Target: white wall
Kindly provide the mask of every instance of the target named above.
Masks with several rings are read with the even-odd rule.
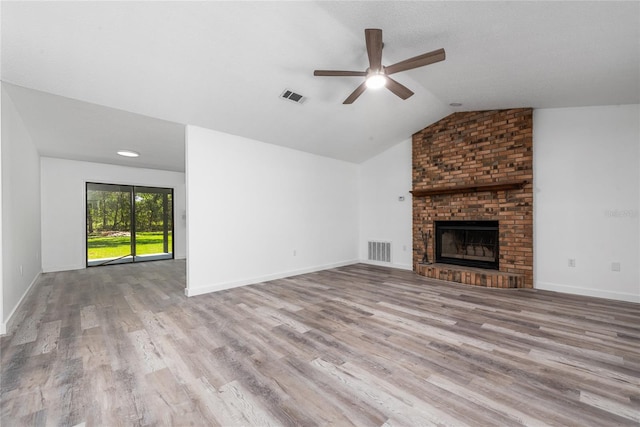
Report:
[[[638,105],[551,109],[534,110],[534,183],[535,187],[534,216],[535,239],[534,252],[535,284],[536,288],[615,299],[640,302],[640,174],[640,109]],[[620,262],[620,272],[612,271],[613,262]],[[575,267],[569,267],[568,259],[575,259]]]
[[[4,260],[2,256],[2,215],[2,205],[3,207],[2,198],[2,159],[4,158],[1,147],[3,138],[2,137],[2,133],[4,132],[2,123],[4,119],[2,104],[4,103],[3,98],[5,98],[3,88],[0,92],[0,169],[0,335],[5,334],[7,329],[4,314],[4,297],[3,299],[4,289],[3,266]]]
[[[1,96],[2,108],[2,261],[2,314],[0,328],[0,333],[5,333],[7,325],[17,307],[41,272],[40,254],[41,250],[40,215],[40,179],[39,156],[29,134],[10,97],[3,87]]]
[[[186,206],[185,183],[185,173],[173,172],[77,161],[42,157],[41,162],[42,184],[42,267],[45,272],[79,269],[85,268],[86,262],[85,221],[85,182],[94,182],[174,188],[174,211],[175,216],[174,233],[174,258],[184,258],[186,253],[186,222],[184,218]]]
[[[360,165],[360,187],[359,196],[360,206],[359,253],[361,261],[373,264],[377,263],[367,261],[368,253],[367,241],[390,241],[392,250],[391,266],[406,269],[412,269],[412,201],[410,191],[412,187],[412,142],[409,138]],[[404,197],[404,201],[400,201],[399,197]],[[378,263],[382,265],[390,265],[386,263]]]
[[[187,176],[188,206],[187,295],[194,295],[296,274],[357,262],[358,210],[358,169],[357,165],[193,126],[187,126]]]

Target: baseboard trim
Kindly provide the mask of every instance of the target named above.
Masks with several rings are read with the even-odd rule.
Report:
[[[636,294],[616,292],[594,289],[555,283],[539,281],[535,281],[535,289],[553,291],[571,294],[595,297],[636,303],[640,303],[640,295]]]
[[[400,264],[392,263],[380,262],[361,259],[359,263],[377,266],[393,268],[398,269],[411,271],[413,270],[412,265]]]
[[[24,293],[8,316],[6,322],[0,323],[0,335],[6,335],[7,331],[11,330],[13,319],[13,317],[25,299],[32,289],[35,284],[39,279],[43,271],[39,271],[34,278]]]
[[[360,262],[359,260],[350,260],[350,261],[328,264],[301,269],[272,274],[263,276],[228,282],[225,282],[192,288],[189,287],[185,288],[185,295],[189,297],[240,287],[294,276],[335,268],[356,264]]]
[[[84,265],[70,265],[68,266],[59,266],[48,268],[44,268],[43,266],[43,272],[46,273],[60,272],[64,271],[81,270],[86,268],[86,266]]]

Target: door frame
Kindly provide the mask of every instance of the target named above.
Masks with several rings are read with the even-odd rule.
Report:
[[[146,185],[141,185],[109,183],[90,181],[85,181],[84,186],[84,202],[85,216],[84,233],[85,237],[84,241],[85,245],[84,251],[85,267],[124,264],[162,260],[175,259],[175,204],[174,193],[175,189],[171,187],[162,187]],[[88,227],[89,209],[88,190],[90,185],[122,187],[129,188],[130,206],[130,243],[131,247],[130,254],[120,258],[115,258],[98,263],[89,261],[89,234]],[[164,190],[159,192],[172,196],[170,202],[165,199],[163,199],[163,207],[170,207],[171,215],[171,226],[168,228],[165,220],[163,237],[168,237],[168,232],[171,232],[171,252],[167,253],[150,255],[136,255],[136,207],[135,205],[136,188],[154,190]],[[163,241],[163,247],[168,247],[166,241]]]

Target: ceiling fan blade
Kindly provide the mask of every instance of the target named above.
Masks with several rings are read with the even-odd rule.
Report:
[[[352,71],[327,70],[315,70],[314,72],[314,76],[357,76],[361,77],[366,76],[366,72]]]
[[[384,68],[387,75],[424,66],[445,60],[445,53],[444,49],[438,49],[431,52],[416,56],[389,66]]]
[[[382,51],[383,47],[382,36],[382,29],[365,29],[365,36],[367,52],[369,60],[369,66],[370,70],[375,71],[380,71],[382,67],[381,61],[382,59]]]
[[[364,82],[356,88],[345,100],[342,104],[352,104],[366,89],[366,82]]]
[[[405,86],[392,79],[387,76],[387,82],[386,87],[392,92],[396,95],[404,100],[412,96],[414,93],[409,89]]]

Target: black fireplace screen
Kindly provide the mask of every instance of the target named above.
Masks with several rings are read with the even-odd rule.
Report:
[[[492,269],[499,269],[499,244],[498,221],[436,221],[435,226],[436,262]]]

